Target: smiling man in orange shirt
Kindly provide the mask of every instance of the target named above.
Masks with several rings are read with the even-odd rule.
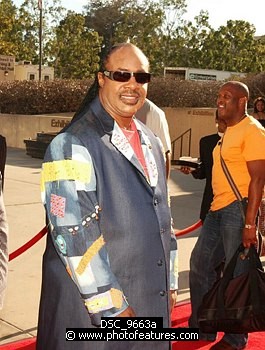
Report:
[[[247,104],[249,97],[248,87],[243,82],[231,81],[222,85],[217,98],[218,115],[226,122],[227,128],[221,141],[217,145],[213,152],[213,160],[212,183],[214,198],[209,212],[206,217],[201,233],[192,252],[190,263],[190,286],[192,313],[189,322],[190,327],[198,327],[197,312],[203,297],[215,282],[216,275],[215,270],[225,258],[228,263],[241,242],[246,247],[257,243],[256,230],[256,218],[262,195],[265,179],[265,131],[261,124],[251,116],[247,115]],[[229,350],[246,348],[247,342],[247,334],[225,334],[221,341],[212,346],[211,350]],[[223,171],[220,160],[221,154],[242,197],[247,198],[248,202],[245,218],[241,214],[240,205]],[[237,265],[235,272],[235,277],[248,269],[247,261],[240,260]],[[216,334],[201,334],[201,339],[215,341]]]

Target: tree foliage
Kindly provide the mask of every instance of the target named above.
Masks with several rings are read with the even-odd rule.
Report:
[[[258,58],[254,59],[254,53],[258,53],[260,49],[258,41],[254,39],[255,28],[245,21],[228,21],[226,26],[222,26],[216,31],[211,30],[208,36],[205,40],[201,56],[201,61],[206,65],[203,67],[208,68],[214,66],[215,69],[231,71],[246,72],[256,72],[260,71],[261,67],[258,62]]]
[[[98,57],[101,45],[101,41],[97,32],[90,30],[84,26],[85,22],[84,15],[68,12],[67,16],[60,23],[56,30],[56,34],[51,47],[51,52],[53,52],[54,59],[53,63],[57,74],[60,78],[86,78],[91,76],[98,68]]]
[[[0,0],[0,19],[1,17],[0,26],[0,55],[8,55],[12,56],[18,54],[19,50],[18,30],[18,26],[17,9],[12,0]]]
[[[255,38],[255,29],[253,25],[242,20],[230,20],[216,30],[209,25],[209,13],[203,9],[192,21],[185,21],[183,16],[186,11],[186,0],[88,0],[81,14],[66,11],[61,5],[61,0],[43,0],[42,20],[42,51],[43,62],[54,66],[57,78],[83,78],[90,77],[98,68],[99,56],[113,44],[119,42],[129,41],[140,47],[149,58],[152,72],[157,75],[161,75],[165,66],[178,66],[213,69],[252,73],[257,73],[265,70],[265,37]],[[39,62],[39,43],[40,13],[37,0],[25,0],[18,9],[11,0],[0,0],[0,55],[14,55],[17,61],[22,59],[31,61],[36,64]]]

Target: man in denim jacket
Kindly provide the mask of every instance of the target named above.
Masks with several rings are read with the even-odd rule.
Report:
[[[50,227],[43,265],[43,280],[38,329],[37,349],[68,350],[77,348],[76,342],[65,341],[65,328],[88,328],[100,326],[101,317],[163,317],[163,327],[170,327],[170,289],[174,291],[177,287],[176,264],[176,239],[171,233],[171,218],[168,198],[165,168],[165,161],[160,142],[146,126],[135,119],[134,115],[144,102],[150,77],[148,60],[141,50],[131,44],[125,43],[112,48],[97,76],[99,87],[98,95],[89,105],[86,111],[52,141],[45,155],[42,174],[42,194]],[[93,349],[101,350],[110,349],[170,349],[170,341],[127,341],[78,342],[78,350]]]

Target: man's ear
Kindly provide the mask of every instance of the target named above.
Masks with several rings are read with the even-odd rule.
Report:
[[[104,86],[104,82],[105,82],[103,73],[102,72],[98,72],[97,75],[99,86],[102,87]]]
[[[246,97],[241,97],[239,100],[240,107],[241,106],[246,106],[248,101]]]

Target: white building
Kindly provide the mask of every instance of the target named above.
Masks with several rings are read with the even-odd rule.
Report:
[[[233,77],[244,77],[247,75],[244,73],[225,71],[214,70],[208,69],[204,69],[184,67],[165,67],[164,70],[164,76],[171,76],[175,78],[177,78],[181,80],[186,80],[209,81],[209,80],[216,81],[223,81],[229,79]]]
[[[0,81],[29,80],[39,80],[39,65],[34,65],[29,61],[24,60],[24,61],[15,62],[15,56],[10,56],[0,55]],[[42,65],[41,70],[41,80],[54,80],[54,68],[48,66]]]
[[[30,61],[26,61],[24,60],[25,61],[20,61],[15,63],[15,65],[14,72],[15,70],[14,79],[17,80],[39,80],[39,66],[37,65],[33,65]],[[54,69],[53,67],[45,66],[43,65],[41,69],[41,80],[54,80]]]

